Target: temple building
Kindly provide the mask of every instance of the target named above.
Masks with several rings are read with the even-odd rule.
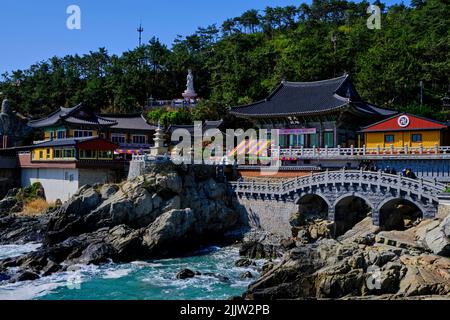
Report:
[[[280,147],[285,148],[293,147],[320,148],[328,147],[333,148],[339,146],[344,147],[357,146],[362,143],[362,135],[357,134],[361,127],[389,117],[395,115],[395,111],[380,108],[366,102],[360,97],[348,74],[337,78],[313,82],[291,82],[283,81],[266,99],[248,105],[233,107],[230,112],[237,117],[245,118],[251,121],[258,127],[264,129],[278,129],[280,137]]]
[[[71,108],[60,108],[45,118],[29,122],[29,126],[42,134],[43,140],[35,142],[30,146],[20,151],[18,156],[21,179],[21,186],[25,187],[39,181],[45,189],[47,200],[51,202],[59,199],[66,202],[82,185],[91,184],[119,182],[125,177],[128,169],[128,162],[134,154],[143,154],[151,149],[153,142],[153,137],[156,127],[148,124],[141,114],[120,114],[98,115],[83,103]]]
[[[39,181],[43,186],[45,190],[47,199],[50,203],[59,199],[66,202],[82,185],[91,184],[117,182],[123,178],[126,164],[126,161],[114,160],[114,151],[117,149],[118,145],[102,138],[94,137],[79,137],[75,138],[56,139],[37,143],[30,147],[25,151],[20,152],[18,156],[21,179],[21,186],[25,187]]]
[[[87,106],[83,104],[70,108],[60,108],[45,118],[29,122],[29,126],[34,129],[43,131],[44,135],[44,141],[49,141],[75,138],[98,137],[106,139],[118,145],[118,148],[113,152],[121,157],[130,159],[132,154],[142,154],[150,149],[153,142],[152,138],[157,126],[149,125],[141,114],[123,114],[97,115]]]
[[[447,133],[448,125],[437,121],[405,113],[403,113],[365,127],[361,131],[364,135],[365,146],[372,149],[377,148],[399,148],[403,149],[426,148],[433,148],[448,145]]]

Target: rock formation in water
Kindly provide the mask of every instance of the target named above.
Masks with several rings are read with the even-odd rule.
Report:
[[[289,243],[274,241],[269,246],[266,236],[261,243],[253,239],[244,243],[242,254],[251,258],[274,256],[274,251],[285,252],[279,263],[270,262],[265,265],[262,276],[248,288],[243,297],[250,300],[273,299],[408,299],[450,298],[450,261],[448,252],[450,216],[442,216],[433,221],[423,221],[409,230],[384,232],[372,225],[370,217],[362,221],[345,234],[337,239],[326,238],[327,232],[323,233],[324,237],[318,239],[304,238],[297,238]]]
[[[37,251],[20,257],[0,261],[0,272],[6,273],[12,267],[19,267],[22,272],[29,272],[39,275],[46,275],[63,270],[72,264],[100,264],[111,260],[115,262],[127,262],[139,259],[157,258],[184,254],[200,245],[223,240],[225,233],[240,226],[240,215],[230,207],[231,201],[227,196],[225,184],[217,183],[213,178],[215,169],[201,166],[188,168],[167,164],[158,164],[145,175],[119,185],[84,186],[67,202],[50,214],[43,247]]]

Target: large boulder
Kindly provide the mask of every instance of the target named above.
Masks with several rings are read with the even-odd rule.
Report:
[[[79,263],[87,265],[92,264],[98,264],[106,262],[114,256],[114,250],[110,244],[104,243],[92,243],[82,252],[81,256],[78,260]]]
[[[203,185],[204,191],[205,193],[208,198],[212,200],[223,200],[226,194],[226,187],[225,185],[221,183],[217,183],[214,179],[210,179]]]
[[[188,240],[188,235],[192,234],[193,232],[196,221],[194,214],[191,209],[187,209],[183,210],[172,210],[163,214],[157,218],[145,232],[143,236],[143,244],[147,249],[150,256],[156,255],[165,256],[178,249],[182,249],[183,245],[183,240]],[[181,248],[174,248],[174,243],[178,243]]]
[[[124,262],[132,261],[142,256],[143,247],[142,246],[142,231],[132,229],[125,225],[120,225],[110,230],[106,238],[106,242],[115,250],[115,259],[119,261]]]
[[[112,184],[106,184],[101,187],[100,192],[101,195],[103,200],[105,200],[109,198],[116,193],[119,189],[120,188],[116,185]]]
[[[184,269],[177,273],[176,278],[182,280],[188,279],[190,278],[194,278],[196,275],[197,274],[193,271],[189,269]]]
[[[438,225],[434,225],[428,231],[425,236],[423,240],[427,248],[437,255],[448,257],[450,257],[450,214]]]
[[[445,258],[441,258],[434,256],[410,256],[406,255],[401,257],[400,259],[407,268],[406,274],[400,283],[400,289],[397,295],[407,297],[411,296],[430,295],[446,295],[450,294],[450,261]]]

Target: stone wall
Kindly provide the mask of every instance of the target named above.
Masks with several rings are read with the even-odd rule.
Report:
[[[251,228],[259,229],[273,233],[279,234],[286,237],[292,236],[291,228],[292,228],[289,222],[294,213],[298,212],[298,207],[294,202],[288,201],[275,201],[267,199],[260,199],[248,198],[242,197],[244,198],[235,198],[236,204],[240,209],[242,213],[243,219]]]
[[[79,187],[86,185],[90,185],[112,183],[118,182],[114,171],[110,169],[102,169],[79,169]]]
[[[130,162],[128,176],[127,180],[132,180],[137,177],[143,175],[145,171],[145,163],[144,161],[140,161],[134,160]]]

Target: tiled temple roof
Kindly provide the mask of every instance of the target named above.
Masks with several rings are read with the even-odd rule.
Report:
[[[355,110],[362,113],[376,115],[387,116],[395,114],[397,112],[376,107],[363,101],[357,92],[349,76],[345,75],[337,78],[313,82],[291,82],[283,81],[271,95],[264,100],[254,103],[248,105],[233,107],[230,113],[236,116],[246,118],[279,117],[322,114],[335,111],[353,106]]]
[[[72,108],[67,108],[61,107],[47,117],[39,120],[30,121],[29,126],[33,128],[42,128],[49,127],[66,123],[66,124],[81,125],[104,126],[111,126],[117,123],[116,122],[104,118],[95,114],[91,111],[83,104],[80,104]]]
[[[148,123],[145,118],[141,114],[137,113],[138,114],[121,114],[101,115],[99,116],[109,121],[113,121],[117,123],[111,126],[112,129],[122,129],[145,130],[150,130],[154,131],[157,127]]]

